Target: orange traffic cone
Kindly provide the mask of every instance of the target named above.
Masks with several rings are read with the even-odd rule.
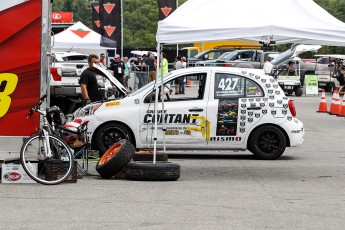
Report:
[[[341,107],[340,106],[340,100],[339,95],[337,89],[336,91],[336,95],[334,103],[333,112],[332,110],[330,114],[332,115],[336,115],[340,114]]]
[[[341,110],[339,115],[336,116],[338,116],[345,117],[345,96],[344,94],[341,105]]]
[[[334,109],[335,98],[336,96],[337,90],[334,90],[333,92],[332,99],[329,111],[328,113],[331,114],[332,114],[332,113]]]
[[[317,112],[323,113],[327,112],[327,105],[325,91],[326,90],[322,89],[322,93],[321,98],[319,105],[319,108]]]

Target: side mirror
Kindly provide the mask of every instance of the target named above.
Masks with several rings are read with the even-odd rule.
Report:
[[[205,54],[203,60],[208,60],[209,59],[209,55],[207,54]]]

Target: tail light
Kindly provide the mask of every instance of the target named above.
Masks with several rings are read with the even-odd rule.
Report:
[[[296,111],[293,100],[289,100],[288,104],[289,106],[290,111],[293,117],[296,117]]]
[[[222,66],[227,67],[232,67],[232,64],[226,63]]]
[[[61,68],[57,68],[54,67],[50,68],[50,72],[55,82],[56,81],[61,81],[62,79],[62,73]]]

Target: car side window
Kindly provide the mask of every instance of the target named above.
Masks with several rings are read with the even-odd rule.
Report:
[[[203,100],[204,98],[206,79],[207,73],[196,73],[194,74],[190,74],[177,77],[164,84],[164,101],[168,103],[173,102],[180,101],[184,101]],[[154,96],[155,92],[154,91],[147,95],[144,101],[146,103],[150,103],[154,100]],[[161,101],[161,95],[158,100]]]
[[[214,93],[214,97],[215,99],[219,99],[233,97],[244,97],[245,81],[243,77],[238,75],[223,73],[216,73],[215,76]]]
[[[260,97],[264,96],[262,88],[255,82],[249,79],[246,79],[246,96],[249,97]]]
[[[262,88],[254,81],[245,77],[233,74],[221,73],[215,73],[214,96],[215,99],[233,98],[244,97],[260,97],[264,96]]]
[[[165,84],[164,94],[168,100],[166,101],[179,101],[198,100],[202,100],[204,97],[205,86],[206,80],[206,73],[196,73],[194,74],[190,74],[178,77],[170,81]]]

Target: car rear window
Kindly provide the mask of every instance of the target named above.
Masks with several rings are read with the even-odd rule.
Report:
[[[260,97],[264,96],[264,94],[262,88],[254,81],[250,79],[238,75],[223,73],[216,73],[215,77],[215,81],[214,98],[217,99],[229,98],[238,97]]]

